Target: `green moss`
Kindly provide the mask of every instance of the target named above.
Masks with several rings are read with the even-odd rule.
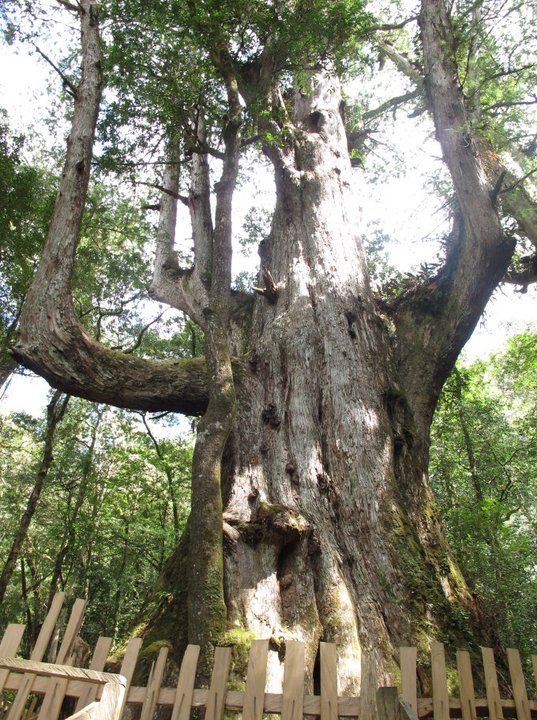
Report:
[[[233,690],[240,690],[244,689],[244,682],[246,677],[248,666],[250,649],[255,636],[252,631],[239,627],[235,627],[224,632],[221,636],[218,645],[232,648],[232,662],[229,685],[229,688]]]

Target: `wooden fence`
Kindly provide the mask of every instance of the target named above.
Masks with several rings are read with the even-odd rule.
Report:
[[[42,662],[59,618],[65,598],[61,592],[55,598],[28,661],[15,660],[25,627],[21,625],[9,625],[0,643],[0,690],[4,690],[4,707],[0,711],[0,720],[56,720],[66,696],[75,698],[76,708],[71,720],[86,718],[112,720],[120,717],[127,703],[139,706],[141,720],[151,720],[160,706],[168,707],[172,720],[189,720],[192,708],[205,708],[206,720],[222,720],[224,713],[241,713],[243,720],[261,720],[263,713],[282,714],[282,720],[301,720],[305,715],[320,716],[322,720],[352,717],[362,720],[418,720],[432,716],[436,720],[448,720],[452,717],[474,720],[480,715],[496,720],[515,716],[520,720],[537,719],[537,701],[529,700],[518,650],[506,650],[512,689],[512,698],[501,698],[492,649],[482,648],[484,682],[487,697],[476,697],[469,654],[464,651],[457,651],[458,697],[449,696],[444,650],[442,643],[433,642],[431,646],[431,669],[432,697],[417,697],[417,649],[410,647],[400,648],[401,688],[377,688],[375,671],[367,652],[362,657],[362,684],[360,697],[340,697],[337,691],[337,657],[335,645],[320,643],[320,696],[304,694],[304,644],[289,639],[286,644],[282,693],[265,693],[265,687],[269,640],[254,640],[250,652],[245,691],[227,690],[232,648],[217,647],[210,689],[195,689],[195,679],[199,650],[198,646],[188,646],[183,659],[176,687],[162,687],[168,649],[163,646],[153,664],[146,687],[133,686],[131,682],[142,642],[138,637],[129,641],[124,654],[119,676],[102,672],[113,641],[109,638],[98,638],[88,670],[73,668],[75,641],[82,625],[86,602],[82,600],[75,601],[53,665]],[[537,656],[532,656],[533,671],[537,685]],[[106,694],[114,699],[105,710]]]

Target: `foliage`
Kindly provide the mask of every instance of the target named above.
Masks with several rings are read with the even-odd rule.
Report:
[[[16,320],[41,251],[52,211],[55,196],[53,179],[40,169],[26,164],[22,158],[25,138],[12,135],[8,129],[6,111],[0,111],[0,339],[4,340],[8,330]]]
[[[147,593],[175,544],[172,502],[176,503],[181,531],[184,526],[189,504],[189,476],[192,450],[187,442],[164,437],[157,440],[159,453],[136,415],[74,399],[56,436],[53,464],[21,557],[0,615],[2,623],[29,615],[35,627],[43,620],[50,594],[57,589],[67,590],[72,596],[89,598],[85,635],[88,640],[94,640],[99,634],[112,635],[119,639],[125,636]],[[43,422],[19,414],[1,418],[3,442],[0,451],[0,482],[1,555],[5,556],[35,478],[42,442]]]
[[[522,648],[526,653],[534,650],[537,641],[536,606],[537,526],[535,519],[537,511],[537,431],[535,412],[537,400],[537,337],[534,333],[515,337],[509,343],[506,351],[491,358],[489,364],[479,361],[468,367],[458,367],[447,382],[437,410],[433,427],[430,464],[431,480],[445,523],[449,538],[463,572],[484,603],[489,616],[494,618],[503,645]]]

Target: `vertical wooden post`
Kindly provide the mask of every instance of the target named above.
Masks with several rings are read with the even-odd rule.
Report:
[[[362,651],[361,666],[360,712],[360,720],[376,720],[377,716],[377,678],[375,657],[373,652]]]
[[[444,645],[441,643],[434,641],[431,645],[432,683],[433,689],[433,704],[434,720],[449,720],[449,702],[446,671]]]
[[[335,644],[320,642],[320,649],[321,690],[321,720],[337,720],[338,716],[338,700],[337,677],[337,650]]]
[[[531,716],[527,692],[523,673],[519,651],[516,649],[507,648],[507,654],[509,669],[513,690],[513,694],[518,720],[531,720]]]
[[[227,692],[227,682],[229,673],[231,657],[231,647],[216,647],[215,652],[214,666],[207,701],[205,720],[222,720],[225,708],[225,700]]]
[[[112,638],[100,637],[98,638],[89,668],[101,672],[104,668],[112,642]],[[86,707],[96,699],[97,695],[97,685],[88,685],[81,694],[76,705],[75,713]]]
[[[140,720],[152,720],[156,707],[164,673],[168,652],[168,647],[161,647],[156,661],[152,666],[146,690],[146,693],[140,717]]]
[[[484,671],[489,720],[503,720],[503,711],[501,703],[499,688],[493,651],[491,648],[481,647]]]
[[[264,694],[266,682],[266,675],[268,656],[269,640],[254,640],[251,647],[250,651],[242,716],[243,720],[262,720],[264,703]]]
[[[400,647],[400,664],[401,672],[402,696],[409,704],[417,714],[417,676],[416,672],[417,656],[417,647]]]
[[[467,651],[457,651],[457,664],[460,686],[460,698],[463,720],[477,720],[474,687],[472,673],[470,656]]]
[[[282,720],[302,720],[303,716],[304,682],[304,647],[303,643],[293,640],[286,641],[286,651],[284,665],[283,696],[282,701]]]
[[[185,652],[181,665],[172,712],[171,720],[189,720],[191,713],[191,707],[195,682],[197,664],[200,652],[200,646],[194,645],[188,645]]]
[[[400,713],[400,707],[398,693],[396,687],[380,687],[377,692],[377,714],[378,720],[401,720]]]

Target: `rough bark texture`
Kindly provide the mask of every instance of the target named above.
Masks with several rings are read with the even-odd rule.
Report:
[[[152,294],[192,314],[206,335],[207,362],[155,363],[106,351],[83,332],[74,314],[70,297],[70,274],[83,203],[100,90],[99,58],[88,49],[59,198],[45,254],[26,308],[16,357],[58,385],[80,395],[128,407],[206,412],[199,427],[193,470],[193,509],[188,531],[167,566],[158,591],[168,590],[148,628],[147,639],[171,639],[178,656],[188,636],[210,646],[228,625],[235,638],[272,636],[276,647],[291,636],[307,642],[309,672],[313,676],[319,639],[339,643],[342,687],[358,680],[356,668],[363,647],[375,652],[382,677],[394,674],[394,646],[411,643],[425,644],[435,635],[448,642],[482,642],[485,638],[478,610],[451,558],[437,521],[427,481],[429,429],[440,388],[509,263],[513,246],[504,240],[478,146],[471,134],[451,52],[451,28],[445,0],[424,0],[421,19],[427,89],[439,139],[453,179],[458,207],[444,265],[438,273],[388,306],[379,307],[371,294],[350,181],[350,167],[336,76],[327,70],[312,72],[310,90],[295,95],[293,116],[274,85],[275,60],[266,47],[257,65],[237,70],[219,41],[210,55],[227,91],[229,115],[223,135],[225,145],[223,173],[215,187],[216,209],[214,227],[210,210],[207,157],[194,153],[190,204],[196,259],[193,269],[179,270],[173,251],[177,173],[172,162],[166,177]],[[231,200],[238,169],[240,117],[237,78],[241,78],[243,98],[263,103],[260,124],[272,141],[263,147],[274,166],[277,200],[271,232],[260,249],[266,291],[258,295],[241,329],[241,347],[231,348],[230,316]],[[231,367],[230,351],[242,352],[247,343],[248,359]],[[279,655],[272,653],[272,678],[280,673]],[[81,4],[91,21],[90,3]]]

